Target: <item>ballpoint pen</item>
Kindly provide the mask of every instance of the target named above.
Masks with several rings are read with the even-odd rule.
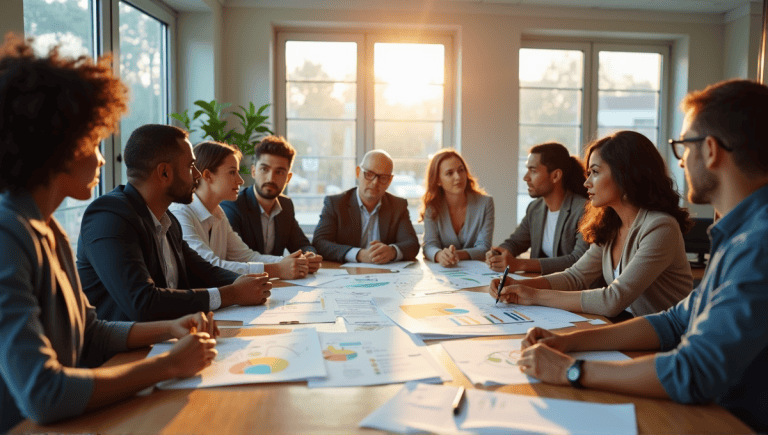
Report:
[[[497,291],[497,295],[496,304],[499,302],[502,289],[509,271],[509,267],[508,265],[505,269],[503,276],[499,284]]]
[[[460,386],[457,391],[457,393],[452,404],[453,414],[458,415],[461,410],[461,405],[463,404],[465,397],[465,388],[462,386]]]

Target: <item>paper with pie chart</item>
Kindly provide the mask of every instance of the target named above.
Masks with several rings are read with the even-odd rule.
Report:
[[[426,346],[420,347],[415,344],[408,335],[398,328],[393,327],[376,331],[356,332],[340,334],[330,333],[321,333],[322,352],[328,374],[325,379],[309,379],[308,387],[341,387],[388,384],[417,380],[425,382],[441,382],[441,374],[436,371],[428,360],[431,356]]]
[[[473,384],[488,385],[534,383],[540,382],[536,378],[530,377],[520,371],[518,364],[521,354],[521,346],[522,339],[467,340],[447,341],[440,343],[459,368],[469,379]],[[614,361],[630,360],[629,357],[620,352],[612,351],[594,351],[590,352],[579,352],[569,353],[575,358],[589,360]]]
[[[335,312],[337,308],[334,300],[326,298],[323,292],[311,287],[286,287],[274,288],[270,297],[265,304],[256,306],[234,306],[221,309],[215,312],[215,319],[220,320],[228,320],[241,321],[245,324],[260,325],[325,323],[333,323],[336,319]]]
[[[216,348],[219,353],[213,363],[194,377],[163,382],[157,385],[162,389],[176,389],[199,388],[244,384],[295,381],[299,381],[317,377],[325,377],[326,371],[318,335],[312,327],[307,329],[286,330],[282,333],[264,336],[218,339]],[[148,358],[169,350],[173,343],[161,343],[154,346]]]
[[[524,306],[504,303],[496,304],[493,298],[486,293],[464,292],[395,300],[379,305],[383,312],[404,329],[423,338],[434,338],[522,334],[532,327],[537,326],[549,329],[555,329],[572,326],[571,322],[587,320],[581,316],[554,308],[535,306]]]

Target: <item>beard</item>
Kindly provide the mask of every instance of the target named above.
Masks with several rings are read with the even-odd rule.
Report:
[[[261,197],[265,199],[270,200],[274,199],[281,194],[281,189],[276,184],[272,183],[265,183],[260,186],[254,184],[254,188],[257,194]],[[269,185],[274,191],[274,193],[265,192],[264,187]]]
[[[698,175],[694,175],[689,172],[685,175],[689,186],[688,195],[688,200],[694,204],[710,204],[712,193],[719,187],[719,183],[716,177],[704,168],[701,167],[697,169]]]
[[[173,203],[188,204],[192,203],[193,199],[193,192],[197,185],[197,180],[191,186],[184,183],[178,175],[175,176],[173,181],[166,193]]]

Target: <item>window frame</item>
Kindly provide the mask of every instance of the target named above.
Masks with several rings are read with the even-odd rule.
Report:
[[[413,36],[397,30],[367,29],[309,29],[288,27],[275,29],[274,101],[275,106],[273,118],[275,134],[287,137],[287,78],[285,49],[287,41],[352,42],[357,43],[356,112],[356,130],[355,159],[358,164],[365,153],[375,148],[375,104],[374,47],[376,43],[442,44],[444,48],[444,59],[442,148],[461,148],[455,142],[457,137],[455,109],[457,66],[454,44],[455,38],[454,33],[437,31],[424,35]],[[314,231],[316,224],[300,224],[301,228],[310,234]],[[414,223],[414,227],[420,235],[423,231],[423,224]]]

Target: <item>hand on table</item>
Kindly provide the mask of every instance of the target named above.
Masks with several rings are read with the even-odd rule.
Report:
[[[373,241],[368,248],[359,250],[357,256],[358,261],[364,263],[385,264],[395,259],[397,255],[397,252],[395,248],[379,241]]]
[[[491,270],[498,272],[503,272],[508,265],[512,273],[519,270],[517,259],[506,249],[501,247],[492,247],[492,249],[485,254],[487,264]]]
[[[215,348],[216,340],[210,337],[209,333],[203,332],[198,332],[189,334],[180,339],[170,350],[167,355],[167,369],[169,378],[183,378],[193,376],[211,364],[218,353]]]
[[[239,276],[228,288],[227,301],[232,303],[225,303],[225,293],[222,291],[222,306],[226,306],[234,304],[243,305],[260,305],[265,303],[271,294],[272,285],[266,272],[259,274],[250,274]]]
[[[538,343],[524,349],[518,362],[521,371],[527,375],[532,376],[546,383],[562,385],[569,385],[566,375],[567,369],[573,364],[574,358],[565,354],[542,343]]]
[[[305,252],[304,255],[308,262],[308,273],[315,273],[318,269],[322,267],[322,263],[323,257],[320,255],[313,252]]]
[[[300,249],[295,252],[285,257],[277,263],[278,269],[278,277],[282,279],[297,279],[306,277],[310,270],[309,262]]]
[[[445,267],[455,266],[460,261],[459,256],[454,245],[450,245],[450,246],[439,251],[435,256],[435,262],[436,262]]]
[[[179,338],[180,339],[192,333],[203,332],[214,338],[220,335],[220,332],[216,323],[213,319],[213,311],[206,314],[202,312],[198,312],[198,313],[187,315],[172,321],[169,328],[169,333],[175,338]]]
[[[538,304],[538,295],[539,289],[534,288],[524,285],[510,277],[507,277],[504,287],[502,288],[500,300],[506,303],[512,303],[522,305],[534,305]],[[489,294],[495,299],[497,298],[500,279],[498,278],[494,278],[488,288]]]

